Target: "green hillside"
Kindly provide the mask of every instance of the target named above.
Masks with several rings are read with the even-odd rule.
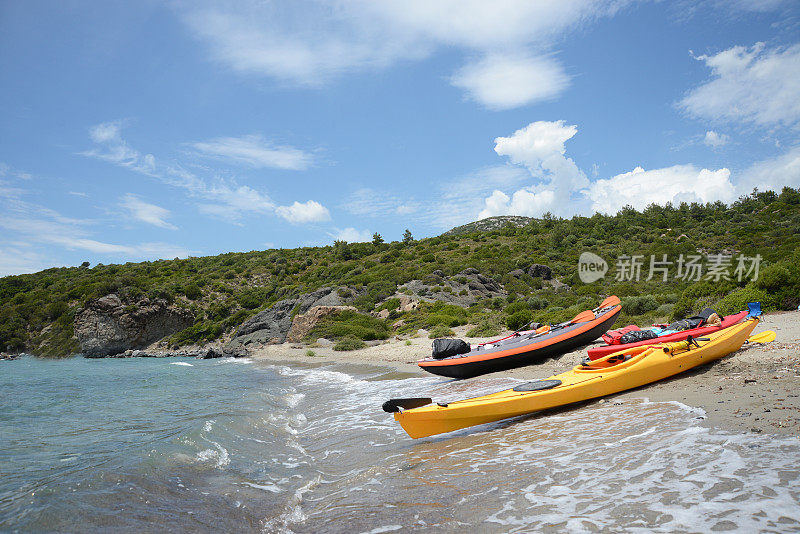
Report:
[[[364,292],[353,303],[362,312],[374,311],[403,284],[412,280],[427,280],[434,298],[437,291],[446,291],[436,270],[450,277],[470,267],[502,284],[509,293],[506,299],[488,299],[466,308],[436,302],[402,314],[392,312],[385,325],[407,333],[422,327],[446,334],[450,327],[461,324],[478,324],[475,334],[490,334],[505,326],[515,327],[529,321],[552,322],[563,320],[599,302],[598,295],[618,294],[623,300],[625,316],[619,320],[645,322],[684,315],[708,303],[725,313],[740,309],[747,301],[760,300],[766,309],[795,309],[800,303],[800,191],[785,187],[782,192],[753,193],[728,206],[723,203],[649,207],[641,212],[628,208],[613,216],[532,219],[524,226],[509,225],[483,232],[484,220],[437,237],[384,244],[378,235],[372,243],[336,243],[331,246],[230,253],[217,256],[112,265],[50,269],[34,274],[0,278],[0,351],[13,352],[25,351],[44,356],[63,356],[78,351],[71,326],[76,312],[91,300],[114,292],[131,304],[139,297],[162,298],[195,311],[196,324],[172,337],[173,345],[214,340],[232,331],[248,317],[280,300],[326,286],[349,286]],[[696,254],[732,254],[732,274],[739,254],[762,257],[759,280],[677,280],[677,265],[670,266],[668,281],[646,279],[651,254],[660,259],[665,253],[671,261]],[[582,251],[590,251],[607,260],[610,270],[604,279],[587,285],[578,280],[578,259]],[[620,255],[644,255],[641,280],[614,280],[615,261]],[[571,287],[558,290],[537,277],[513,272],[535,264],[548,265],[557,279]]]

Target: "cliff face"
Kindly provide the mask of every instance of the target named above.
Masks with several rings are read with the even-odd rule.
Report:
[[[90,302],[87,306],[76,314],[74,322],[74,332],[83,354],[89,357],[100,357],[118,354],[130,349],[141,349],[158,340],[182,330],[192,325],[194,321],[194,317],[190,310],[169,305],[165,300],[143,298],[134,303],[125,303],[114,293]]]
[[[233,338],[227,346],[231,348],[244,347],[252,344],[259,345],[275,343],[283,343],[286,339],[293,322],[292,311],[298,314],[303,314],[314,306],[333,307],[342,306],[350,302],[360,294],[358,289],[345,287],[339,288],[325,287],[313,292],[301,295],[297,298],[287,299],[278,302],[269,308],[258,313],[243,323],[237,330]]]

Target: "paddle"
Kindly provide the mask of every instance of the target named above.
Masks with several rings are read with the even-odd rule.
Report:
[[[590,310],[585,311],[580,313],[573,318],[568,324],[572,324],[584,322],[588,322],[594,320],[596,317],[594,312]]]
[[[776,333],[773,331],[765,331],[758,334],[752,336],[747,339],[745,343],[768,343],[774,341],[776,338]]]
[[[596,309],[601,309],[613,306],[620,304],[620,299],[615,294],[606,298]]]
[[[587,310],[578,314],[570,321],[566,325],[592,321],[596,318],[595,311],[618,305],[620,303],[620,299],[615,295],[606,298],[598,307],[593,310]]]
[[[709,341],[709,338],[695,338],[679,342],[665,344],[662,350],[666,353],[669,353],[678,350],[688,349],[691,344],[698,346],[696,342],[699,341]],[[765,331],[758,334],[751,336],[744,342],[745,344],[756,343],[768,343],[774,341],[776,338],[776,333],[773,331]]]

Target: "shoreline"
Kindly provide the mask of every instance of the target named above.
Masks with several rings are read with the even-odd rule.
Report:
[[[654,402],[679,402],[705,411],[704,425],[722,430],[796,436],[800,434],[800,313],[791,311],[766,314],[754,333],[773,329],[777,335],[776,341],[768,344],[747,346],[721,360],[691,370],[671,378],[599,399],[593,402],[624,402],[645,397]],[[420,376],[431,376],[416,365],[416,361],[429,355],[431,341],[426,336],[404,340],[395,339],[359,350],[346,352],[333,351],[331,347],[312,347],[300,344],[271,345],[249,351],[253,360],[287,363],[329,363],[374,365]],[[531,380],[545,378],[577,366],[585,356],[586,347],[540,363],[504,372],[484,376]],[[456,337],[463,334],[463,327],[456,330]],[[473,342],[481,342],[487,339],[469,339]],[[305,355],[311,349],[315,356]]]

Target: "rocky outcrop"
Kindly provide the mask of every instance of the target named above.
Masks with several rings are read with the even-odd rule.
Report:
[[[505,297],[507,293],[500,283],[493,279],[483,275],[477,269],[468,268],[452,276],[447,276],[440,270],[433,271],[430,275],[423,280],[413,280],[398,288],[399,293],[414,300],[441,301],[451,304],[467,307],[482,299],[500,297]]]
[[[293,321],[293,315],[304,314],[311,308],[315,306],[343,306],[352,301],[363,293],[363,289],[347,287],[334,288],[326,287],[297,297],[279,301],[269,308],[260,312],[243,323],[238,329],[226,347],[231,349],[253,345],[260,345],[281,343],[285,342]]]
[[[285,299],[276,303],[271,307],[255,315],[243,323],[237,330],[230,344],[244,346],[253,343],[265,344],[272,343],[282,343],[291,326],[291,313],[297,303],[297,299]]]
[[[496,216],[483,219],[461,226],[453,228],[441,235],[446,236],[451,236],[475,232],[487,232],[502,229],[510,226],[517,228],[521,228],[526,226],[536,219],[522,216]]]
[[[291,343],[296,343],[301,341],[307,336],[320,320],[327,316],[338,313],[345,310],[358,311],[353,306],[312,306],[306,313],[297,315],[293,318],[291,326],[285,340]]]
[[[89,357],[101,357],[115,355],[129,350],[142,349],[152,343],[193,325],[194,317],[190,310],[168,304],[165,300],[144,298],[132,303],[124,302],[114,293],[90,302],[76,314],[74,321],[74,332],[83,354]]]
[[[210,346],[192,349],[164,350],[127,350],[123,352],[108,356],[112,358],[150,358],[189,357],[198,359],[229,358],[239,358],[248,356],[248,352],[244,349],[230,350],[226,348]],[[86,357],[98,357],[96,356],[86,355]]]
[[[552,271],[550,267],[545,265],[539,264],[533,264],[527,268],[527,272],[531,277],[536,278],[541,278],[544,280],[548,280],[552,279]]]

